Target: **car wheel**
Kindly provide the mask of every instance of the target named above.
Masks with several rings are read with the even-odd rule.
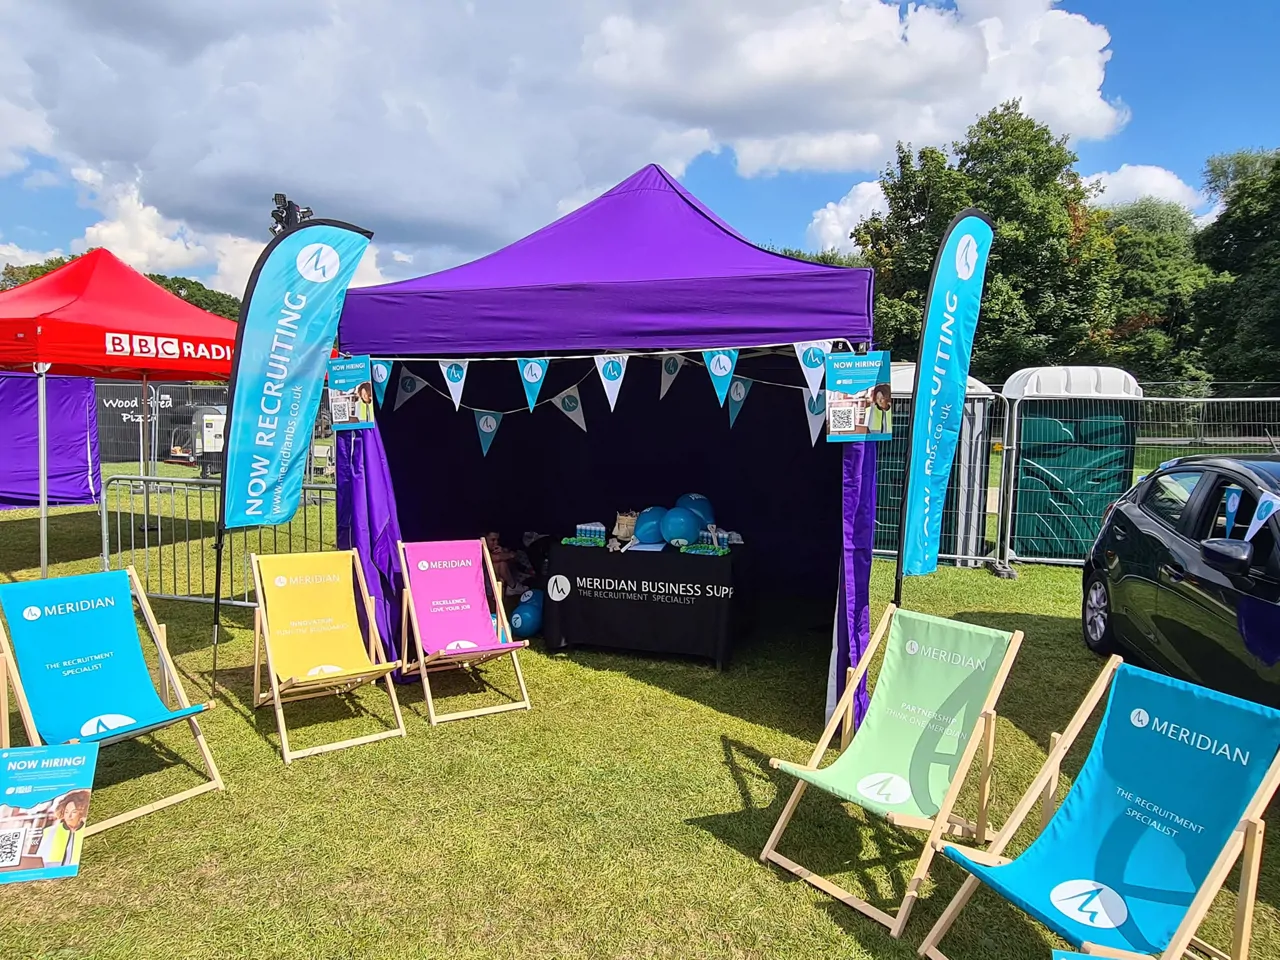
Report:
[[[1093,572],[1085,583],[1082,607],[1082,622],[1084,643],[1096,654],[1110,654],[1115,648],[1114,636],[1111,628],[1109,591],[1105,575],[1100,572]]]

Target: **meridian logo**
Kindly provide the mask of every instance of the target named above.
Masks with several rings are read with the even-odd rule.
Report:
[[[288,581],[286,576],[281,575],[274,578],[274,585],[279,588],[287,587]]]
[[[413,376],[407,375],[402,377],[400,384],[400,390],[406,394],[410,394],[416,391],[419,385]]]
[[[83,723],[80,732],[82,736],[89,736],[106,733],[114,730],[132,725],[137,722],[134,718],[119,714],[106,714],[91,718]]]
[[[315,676],[334,673],[341,672],[341,668],[334,665],[319,665],[309,670],[306,676]]]
[[[492,415],[485,415],[480,418],[478,422],[478,426],[481,432],[488,434],[494,433],[497,428],[497,421]]]
[[[730,375],[732,371],[733,367],[731,360],[726,354],[720,353],[714,355],[710,360],[709,366],[711,373],[716,376],[723,377]]]
[[[461,382],[465,374],[465,371],[461,364],[453,363],[448,366],[446,373],[448,380],[455,383]]]
[[[804,351],[803,358],[804,365],[810,368],[816,368],[822,366],[825,362],[825,353],[822,349],[815,347],[810,347]]]
[[[956,249],[955,264],[958,277],[962,280],[969,280],[975,271],[978,260],[978,248],[976,239],[970,234],[965,234],[960,240]]]
[[[1135,708],[1129,715],[1130,722],[1135,727],[1141,729],[1149,728],[1151,732],[1215,756],[1221,756],[1246,767],[1250,761],[1251,752],[1207,734],[1192,730],[1175,722],[1150,715],[1144,708]]]
[[[577,397],[573,395],[565,395],[561,400],[561,406],[564,411],[568,412],[572,412],[577,410],[579,406],[579,401]]]
[[[22,615],[27,621],[35,621],[41,617],[41,612],[38,606],[33,605],[25,608]]]
[[[375,381],[380,383],[387,382],[389,372],[387,367],[382,364],[375,363],[372,368],[372,376]]]
[[[731,399],[736,402],[741,403],[745,399],[746,391],[744,384],[739,380],[733,382],[730,392]]]
[[[669,375],[673,376],[677,373],[680,366],[680,362],[678,358],[674,357],[669,357],[664,360],[663,368],[665,372]]]
[[[559,602],[567,598],[571,590],[570,582],[567,577],[560,575],[555,575],[548,581],[547,594],[553,602]]]
[[[603,375],[607,380],[614,381],[618,380],[622,375],[622,368],[620,363],[615,360],[609,360],[603,366],[602,371]]]
[[[304,279],[317,283],[327,283],[336,276],[340,268],[340,259],[338,253],[330,246],[321,242],[305,245],[296,257],[296,268]]]
[[[1115,929],[1124,924],[1128,917],[1128,909],[1122,897],[1110,887],[1097,881],[1078,879],[1059,883],[1049,894],[1050,903],[1063,915],[1076,922],[1099,929]]]
[[[826,406],[825,396],[825,392],[820,392],[817,397],[810,397],[807,402],[809,411],[812,415],[817,416],[824,414]]]
[[[919,651],[919,645],[917,641],[913,640],[909,640],[906,644],[906,650],[909,655],[916,655]]]
[[[477,646],[474,642],[467,640],[456,640],[448,644],[445,649],[451,651],[469,649],[475,648]]]
[[[538,383],[542,378],[542,370],[541,366],[535,363],[528,363],[524,369],[524,379],[530,383]]]
[[[892,773],[875,773],[862,778],[856,785],[857,792],[871,801],[888,805],[899,805],[912,798],[909,783],[902,777]]]

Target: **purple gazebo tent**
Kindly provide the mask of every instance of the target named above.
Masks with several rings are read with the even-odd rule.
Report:
[[[871,341],[873,272],[799,261],[753,246],[702,205],[665,171],[652,164],[564,218],[484,258],[425,277],[348,291],[338,332],[342,351],[398,361],[376,431],[340,440],[339,510],[360,521],[341,525],[340,545],[360,548],[369,573],[396,590],[394,560],[376,546],[397,518],[410,539],[478,535],[475,530],[532,521],[559,528],[633,502],[639,506],[698,487],[717,500],[723,517],[759,515],[753,559],[776,560],[776,577],[829,576],[840,552],[837,666],[858,655],[869,637],[868,589],[874,512],[874,453],[871,444],[811,445],[797,392],[759,389],[731,433],[705,374],[689,369],[659,404],[657,365],[631,364],[615,411],[592,392],[590,355],[619,352],[632,358],[724,348],[785,348],[806,340]],[[473,419],[442,395],[437,359],[490,360],[515,357],[552,357],[541,398],[580,383],[591,432],[586,435],[557,411],[541,407],[518,425],[511,415],[486,458],[480,455]],[[522,393],[514,362],[470,366],[465,389],[494,410],[519,409]],[[739,372],[764,384],[796,378],[797,361],[764,350],[740,362]],[[406,371],[435,387],[401,406],[396,399],[396,383]],[[383,637],[395,637],[396,603],[386,603]]]
[[[91,505],[97,503],[101,488],[101,478],[94,380],[85,377],[51,376],[47,378],[48,435],[47,500],[49,505]],[[31,373],[0,372],[0,479],[0,508],[40,506],[37,396],[38,378]]]

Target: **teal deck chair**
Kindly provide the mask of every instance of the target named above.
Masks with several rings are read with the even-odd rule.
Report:
[[[919,949],[920,955],[945,960],[938,944],[981,883],[989,887],[1085,954],[1117,958],[1181,958],[1190,949],[1220,960],[1244,960],[1248,955],[1261,852],[1264,812],[1280,781],[1280,712],[1128,665],[1113,656],[1049,755],[1042,769],[986,853],[937,843],[946,856],[971,873]],[[1109,689],[1109,701],[1082,770],[1059,808],[1045,816],[1045,827],[1023,853],[1010,860],[1001,854],[1037,802],[1050,797],[1063,757]],[[1229,954],[1198,939],[1199,926],[1237,860],[1243,858],[1232,948]]]
[[[990,776],[994,759],[995,704],[1023,639],[1021,632],[1010,633],[899,609],[890,604],[857,666],[849,672],[846,689],[807,766],[772,759],[769,764],[799,779],[759,859],[776,864],[885,926],[895,938],[901,936],[936,851],[933,844],[946,833],[986,842]],[[929,831],[929,837],[895,914],[886,913],[777,852],[777,847],[807,786],[811,784],[899,827]],[[887,633],[884,660],[867,713],[851,739],[853,697],[872,657]],[[954,807],[980,744],[983,748],[977,821],[972,823],[953,814]],[[841,755],[826,769],[818,766],[841,724],[845,726]]]
[[[184,721],[190,726],[209,778],[208,782],[85,828],[88,836],[203,793],[224,786],[196,718],[214,703],[190,705],[167,648],[165,627],[157,621],[132,567],[122,570],[0,585],[0,609],[9,631],[0,622],[0,747],[10,746],[8,687],[12,686],[29,745],[94,742],[104,746],[151,733]],[[162,687],[172,693],[178,707],[171,709],[158,694],[145,661],[135,619],[135,598],[156,648]]]

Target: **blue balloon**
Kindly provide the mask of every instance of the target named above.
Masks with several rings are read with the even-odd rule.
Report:
[[[534,606],[539,610],[543,609],[545,593],[539,589],[531,589],[525,591],[520,598],[521,605],[530,605]]]
[[[682,546],[696,542],[700,531],[704,525],[698,514],[688,508],[677,507],[668,511],[662,520],[661,528],[664,539],[674,546]]]
[[[512,632],[518,637],[523,639],[533,636],[540,630],[542,622],[542,612],[540,608],[531,603],[523,603],[517,606],[511,617]]]
[[[710,502],[706,497],[700,494],[691,493],[681,496],[676,502],[676,506],[692,511],[698,515],[702,522],[702,526],[710,525],[715,523],[714,511]]]
[[[663,542],[662,522],[668,511],[662,506],[653,506],[642,511],[636,519],[635,528],[635,537],[640,543],[654,544]]]

